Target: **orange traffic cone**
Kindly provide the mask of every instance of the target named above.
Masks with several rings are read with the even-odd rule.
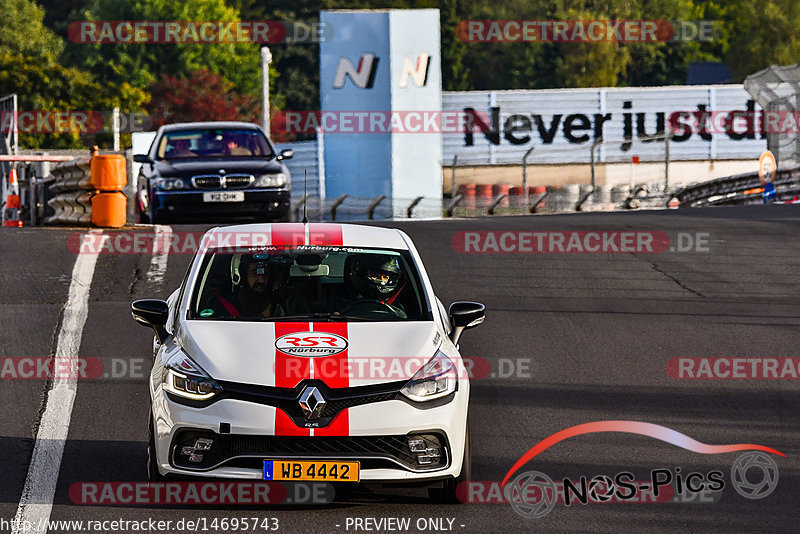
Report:
[[[9,176],[9,190],[6,198],[4,226],[11,227],[23,227],[23,222],[20,218],[20,203],[19,188],[16,169],[11,168]]]

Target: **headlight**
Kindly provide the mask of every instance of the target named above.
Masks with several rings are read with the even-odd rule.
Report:
[[[446,396],[455,391],[457,387],[457,376],[455,364],[441,352],[437,352],[409,381],[401,390],[401,393],[411,400],[419,402],[428,401]]]
[[[179,352],[168,360],[165,365],[162,379],[164,390],[177,396],[193,400],[207,400],[221,391],[221,387],[204,371],[186,355]]]
[[[287,178],[285,174],[281,173],[275,174],[268,174],[260,175],[255,182],[254,187],[280,187],[284,186],[287,182]]]
[[[159,189],[166,190],[173,190],[182,189],[186,186],[183,180],[179,178],[158,178],[155,182],[155,187]]]

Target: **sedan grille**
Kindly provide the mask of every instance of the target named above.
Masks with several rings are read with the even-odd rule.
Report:
[[[215,190],[222,189],[240,189],[248,187],[255,181],[255,176],[248,174],[232,174],[228,175],[201,175],[192,177],[192,184],[197,189]]]

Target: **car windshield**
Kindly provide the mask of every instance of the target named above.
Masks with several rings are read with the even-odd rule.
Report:
[[[272,157],[273,153],[262,133],[252,129],[199,129],[195,130],[179,130],[165,132],[159,143],[157,151],[157,159],[180,159],[206,157]]]
[[[383,249],[364,249],[341,247],[276,246],[260,248],[242,253],[219,249],[205,252],[194,289],[190,312],[190,319],[257,321],[280,321],[301,320],[346,322],[353,321],[408,321],[431,320],[431,316],[418,273],[409,252]]]

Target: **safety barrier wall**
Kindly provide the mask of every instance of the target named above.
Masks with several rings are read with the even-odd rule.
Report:
[[[126,158],[118,153],[105,155],[95,154],[91,157],[83,157],[57,165],[51,173],[55,180],[49,190],[55,195],[48,203],[55,210],[55,214],[46,220],[47,224],[89,225],[118,228],[124,226],[126,221],[126,197],[123,191],[127,183]]]
[[[730,205],[759,204],[764,202],[764,185],[756,172],[730,176],[687,186],[675,191],[671,197],[679,199],[680,207],[696,207],[718,205]],[[780,202],[792,201],[796,196],[800,195],[800,167],[777,170],[772,183],[775,190],[775,201]]]

